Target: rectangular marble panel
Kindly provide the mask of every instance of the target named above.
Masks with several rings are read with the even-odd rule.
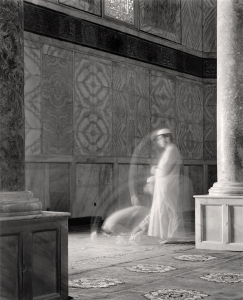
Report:
[[[97,134],[110,135],[112,131],[112,114],[108,111],[89,109],[79,107],[75,107],[74,112],[74,125],[75,131],[83,132],[88,133],[93,133]]]
[[[131,206],[130,191],[129,193],[128,180],[130,164],[119,164],[119,182],[118,201],[118,205],[119,209],[125,208],[126,207]],[[134,167],[137,171],[137,167],[135,166]],[[136,170],[135,177],[137,172]]]
[[[188,140],[178,140],[177,143],[179,149],[184,160],[185,159],[203,159],[203,145],[205,145],[201,142],[196,142]]]
[[[205,106],[204,107],[204,123],[207,124],[212,124],[216,125],[217,121],[217,109],[216,105],[207,105]]]
[[[41,98],[42,96],[42,101],[49,105],[51,105],[56,108],[60,108],[64,107],[68,104],[72,104],[72,90],[70,89],[65,90],[61,89],[57,89],[49,90],[42,89]]]
[[[41,153],[41,130],[39,129],[26,129],[25,132],[25,154],[28,155],[36,155]]]
[[[203,105],[203,91],[202,84],[195,81],[191,80],[184,79],[177,77],[176,91],[176,95],[177,103],[182,103],[187,102],[184,104],[190,107],[190,106]]]
[[[217,166],[215,165],[208,165],[208,189],[210,189],[213,185],[216,181],[217,183]]]
[[[204,123],[204,141],[217,141],[217,129],[215,124],[206,123],[205,125]]]
[[[112,65],[112,70],[113,78],[112,76],[113,89],[119,91],[127,92],[131,93],[135,93],[135,84],[137,80],[137,77],[136,66],[123,63],[113,62]]]
[[[76,164],[76,186],[94,186],[99,185],[100,181],[100,165],[98,164]]]
[[[58,142],[59,128],[59,124],[55,123],[43,123],[42,143],[42,152],[46,154],[57,154],[58,152],[59,147]]]
[[[111,87],[111,83],[112,69],[111,63],[109,60],[105,61],[106,60],[99,61],[97,58],[97,60],[93,62],[93,82],[95,85],[107,87]]]
[[[217,158],[217,142],[211,141],[205,141],[204,144],[203,148],[204,146],[203,152],[204,152],[203,156],[204,160],[216,160]]]
[[[69,187],[69,180],[70,175],[69,168],[70,168],[69,164],[65,163],[50,163],[49,166],[49,191],[51,192],[68,193],[70,188]]]
[[[135,148],[136,144],[136,140],[135,136],[128,136],[127,135],[126,140],[127,156],[131,157],[133,155]]]
[[[217,37],[217,0],[203,0],[203,52],[216,52],[217,44],[216,45]]]
[[[142,116],[138,116],[137,120],[136,133],[136,137],[143,137],[147,136],[150,132],[150,118],[146,118]]]
[[[40,99],[41,94],[40,86],[41,84],[41,77],[39,76],[29,76],[25,78],[24,93],[24,100],[27,101],[37,103],[39,102],[40,104],[41,98]]]
[[[149,70],[141,67],[137,67],[136,72],[135,89],[135,93],[139,95],[147,97],[149,94]]]
[[[220,205],[203,205],[202,211],[203,217],[203,241],[216,242],[222,242],[222,206]]]
[[[101,16],[101,1],[99,0],[58,0],[60,4],[63,4],[68,6],[72,8],[77,8],[75,9],[81,10],[97,15]]]
[[[106,156],[110,156],[111,154],[112,144],[112,140],[110,135],[98,134],[94,134],[83,132],[85,133],[79,132],[75,132],[74,143],[74,153],[77,155],[89,155]]]
[[[43,46],[42,53],[48,55],[57,57],[70,60],[73,60],[73,52],[64,48],[56,47],[57,46],[52,46],[47,44],[43,44]]]
[[[99,200],[99,187],[98,185],[96,186],[78,186],[76,189],[76,217],[81,217],[96,216],[96,209],[97,203]]]
[[[37,42],[32,40],[24,39],[24,46],[30,48],[37,49],[41,49],[41,45],[42,47],[41,43]]]
[[[112,164],[100,164],[99,167],[100,167],[99,170],[99,184],[102,185],[108,185],[112,184]]]
[[[58,145],[58,150],[59,154],[65,154],[69,155],[73,154],[74,142],[73,125],[66,124],[64,123],[60,123],[59,126]]]
[[[190,48],[192,48],[196,50],[202,51],[202,1],[200,0],[181,0],[181,11],[182,33],[182,44]]]
[[[202,195],[203,193],[203,166],[188,166],[188,175],[190,180],[191,180],[193,191],[193,195]],[[194,205],[193,207],[193,211],[195,209]]]
[[[113,111],[112,118],[112,135],[118,136],[119,135],[126,136],[127,134],[127,116],[125,114],[121,114],[115,113]]]
[[[70,212],[70,195],[69,193],[51,192],[50,193],[50,211],[65,212]]]
[[[64,105],[66,106],[59,107],[57,108],[53,106],[48,104],[48,102],[42,101],[42,108],[43,118],[43,122],[54,123],[72,124],[72,119],[73,109],[72,105],[68,104]]]
[[[112,135],[112,155],[115,156],[121,157],[122,156],[127,156],[127,139],[126,135]]]
[[[174,137],[178,140],[184,140],[198,142],[203,142],[203,125],[194,123],[178,122],[176,122],[176,137]]]
[[[117,211],[117,203],[118,202],[114,201],[112,185],[110,184],[106,185],[100,185],[99,188],[99,200],[97,203],[97,216],[101,216],[104,219],[114,212]]]
[[[41,57],[40,50],[40,49],[25,47],[24,48],[24,65],[25,77],[27,78],[30,76],[40,76],[41,74],[41,62],[40,55]]]
[[[230,207],[231,231],[231,243],[243,243],[243,227],[242,220],[243,210],[243,206],[236,206],[236,205]]]
[[[20,266],[19,261],[20,256],[17,254],[21,253],[21,249],[19,249],[19,235],[10,235],[8,236],[0,236],[0,270],[1,268],[0,277],[0,298],[8,300],[18,299],[22,296],[18,293],[22,288],[22,284],[20,276],[19,271],[21,272],[23,270],[19,270]]]
[[[203,89],[204,96],[203,94],[204,100],[204,105],[216,105],[217,103],[217,85],[215,84],[204,84]]]
[[[176,119],[181,121],[197,123],[203,123],[203,106],[201,105],[199,105],[192,100],[194,99],[190,97],[188,98],[186,97],[183,99],[180,98],[176,99]]]
[[[175,98],[176,94],[175,93],[175,81],[174,77],[170,77],[165,75],[163,76],[164,77],[151,75],[150,80],[150,93],[154,95],[163,97],[164,98]]]
[[[128,104],[127,104],[129,100],[127,99],[129,98],[131,94],[123,92],[115,91],[113,91],[113,112],[121,114],[127,114],[128,112]]]
[[[33,241],[32,248],[33,246],[32,266],[33,294],[34,297],[40,296],[44,294],[49,294],[58,292],[58,280],[57,276],[58,272],[57,267],[57,261],[59,261],[59,255],[57,249],[57,243],[58,235],[57,231],[51,230],[51,231],[33,232]],[[40,284],[40,280],[42,280],[44,284]],[[56,253],[56,255],[53,254]],[[42,275],[45,274],[45,276]]]
[[[179,43],[181,42],[181,31],[180,4],[180,0],[139,0],[140,24],[140,30],[162,37],[173,41]]]
[[[150,97],[151,101],[151,115],[166,118],[170,118],[174,119],[175,117],[175,105],[176,103],[174,99],[172,98],[167,98],[160,96],[155,95],[151,95]]]

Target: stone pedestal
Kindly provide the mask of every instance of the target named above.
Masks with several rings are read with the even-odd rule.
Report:
[[[243,64],[242,60],[243,54],[243,4],[237,0],[218,0],[217,3],[217,156],[218,180],[209,191],[209,195],[201,196],[195,196],[196,202],[196,248],[224,250],[243,251],[243,142]]]

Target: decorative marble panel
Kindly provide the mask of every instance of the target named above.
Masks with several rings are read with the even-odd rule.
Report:
[[[181,0],[181,8],[182,36],[182,44],[193,49],[201,51],[202,49],[202,1],[200,0]]]
[[[40,55],[40,49],[25,47],[24,48],[24,59],[25,77],[27,78],[32,75],[33,76],[40,76],[41,62]]]
[[[189,104],[187,105],[192,105],[192,103],[195,105],[203,105],[203,94],[202,85],[199,83],[195,81],[189,80],[185,80],[181,78],[177,78],[176,95],[177,103],[181,103],[185,102]]]
[[[216,160],[217,158],[217,142],[211,141],[205,141],[204,144],[204,160]]]
[[[217,44],[216,46],[217,37],[216,39],[217,33],[217,1],[215,0],[203,0],[203,52],[216,52],[217,48],[216,50]]]
[[[203,159],[203,143],[201,142],[197,142],[186,140],[180,140],[176,142],[183,158],[184,159]]]
[[[41,104],[40,102],[32,101],[25,101],[25,128],[28,129],[40,129],[41,127]]]
[[[135,148],[136,144],[136,140],[135,136],[127,136],[126,138],[126,142],[127,156],[131,157],[133,155]]]
[[[59,124],[53,123],[43,123],[42,143],[42,149],[43,153],[48,154],[57,154],[58,152],[58,142],[59,128]]]
[[[58,0],[60,4],[63,4],[77,9],[81,10],[97,15],[101,16],[101,0]]]
[[[176,118],[181,121],[199,123],[203,124],[203,106],[197,104],[194,98],[189,96],[188,98],[186,97],[184,98],[180,97],[176,99]]]
[[[74,125],[75,131],[77,131],[85,133],[90,133],[91,135],[100,134],[110,135],[112,131],[111,129],[112,123],[112,114],[107,111],[101,111],[90,109],[83,108],[79,107],[75,107],[74,118]]]
[[[181,31],[180,8],[180,0],[139,0],[140,24],[140,30],[162,37],[179,43],[181,42]]]
[[[137,67],[136,70],[135,90],[135,92],[136,94],[144,96],[148,96],[149,94],[149,70],[141,67]]]
[[[55,108],[54,106],[50,105],[49,105],[44,101],[43,100],[42,104],[43,122],[56,123],[72,124],[72,116],[73,110],[72,105],[70,105],[68,104],[60,108]]]
[[[176,102],[175,99],[171,98],[166,98],[161,96],[151,95],[150,100],[151,98],[151,115],[160,117],[169,118],[175,118],[175,106]]]
[[[102,185],[108,185],[112,184],[112,165],[110,164],[100,164],[99,167],[99,184]]]
[[[126,145],[127,137],[122,135],[112,135],[112,155],[115,156],[127,156],[127,149]]]
[[[135,150],[133,155],[137,157],[150,157],[151,155],[151,145],[150,136],[146,137],[138,138],[136,138],[136,145]]]
[[[42,95],[41,93],[42,101],[49,105],[51,105],[57,109],[57,108],[61,108],[66,106],[68,104],[72,104],[72,90],[68,89],[67,90],[59,89],[55,89],[51,90],[42,90]]]
[[[42,59],[42,75],[43,73],[42,87],[45,89],[58,89],[71,90],[72,88],[72,77],[73,79],[72,72],[73,74],[72,67],[72,61],[53,56],[51,56],[43,54]]]
[[[150,118],[140,117],[140,115],[137,119],[137,123],[136,134],[137,137],[144,137],[150,133]]]
[[[126,119],[126,135],[130,137],[134,137],[138,135],[143,133],[144,130],[145,132],[147,127],[149,131],[149,126],[148,126],[146,127],[147,124],[146,123],[141,125],[138,123],[142,123],[138,121],[140,120],[139,119],[135,119],[137,118],[133,115],[128,115]]]
[[[214,105],[207,106],[209,105],[205,106],[204,107],[204,123],[207,124],[212,124],[216,125],[217,121],[217,107]]]
[[[173,77],[169,78],[171,77],[163,76],[164,77],[157,76],[153,76],[153,74],[150,78],[150,93],[154,95],[163,97],[164,98],[175,98],[175,81]]]
[[[210,189],[213,185],[216,181],[217,183],[217,166],[215,165],[208,165],[208,189]]]
[[[25,155],[36,155],[41,154],[41,130],[39,129],[26,129],[25,132]]]
[[[110,0],[104,0],[104,15],[130,24],[134,24],[134,0],[118,0],[114,1]]]
[[[215,124],[205,123],[204,126],[204,141],[217,141],[217,129]]]
[[[29,77],[25,78],[24,92],[24,100],[26,101],[35,102],[39,102],[41,101],[40,96],[40,85],[41,80],[40,76],[27,76]]]
[[[120,135],[125,136],[127,135],[127,125],[128,127],[127,120],[127,116],[124,114],[113,113],[112,118],[112,135],[116,136]]]
[[[132,94],[124,93],[126,92],[113,91],[113,112],[117,113],[121,115],[127,115],[128,113],[128,99],[130,95],[134,96]]]
[[[184,140],[198,142],[203,142],[203,125],[199,124],[191,123],[180,122],[176,122],[176,139],[179,140]]]
[[[123,63],[114,62],[112,63],[112,67],[113,79],[112,77],[113,83],[113,88],[114,90],[127,92],[134,93],[137,80],[136,67],[132,65],[125,64]],[[138,86],[136,89],[138,90]]]
[[[150,117],[150,101],[149,97],[143,97],[138,95],[137,94],[135,98],[136,100],[136,108],[137,106],[136,112],[138,116],[141,116]]]
[[[73,125],[63,124],[65,123],[60,123],[59,126],[58,146],[59,148],[58,147],[59,154],[65,154],[69,155],[73,154],[74,141],[73,134]]]
[[[42,53],[48,55],[57,57],[70,60],[73,60],[73,52],[69,50],[62,48],[57,47],[46,44],[43,44],[43,46]]]
[[[76,155],[91,155],[106,156],[111,156],[112,139],[110,135],[98,134],[93,134],[85,132],[84,133],[80,132],[75,132],[75,136],[74,140],[75,146],[75,150],[74,150]]]
[[[205,84],[204,87],[204,105],[217,105],[217,85],[215,84]]]
[[[49,166],[49,190],[52,194],[52,192],[67,193],[69,192],[69,164],[65,163],[50,163]]]

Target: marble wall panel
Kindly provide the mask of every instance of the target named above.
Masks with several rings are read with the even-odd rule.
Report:
[[[164,118],[153,116],[151,118],[151,131],[152,131],[163,128],[167,128],[171,130],[173,136],[175,137],[176,133],[176,124],[175,119],[168,118]]]
[[[203,0],[203,52],[216,52],[217,50],[216,38],[217,34],[217,1],[215,0]]]
[[[210,189],[213,185],[216,181],[217,183],[217,166],[215,165],[209,165],[208,168],[208,189]]]
[[[76,164],[76,186],[92,186],[99,185],[101,180],[102,180],[101,175],[105,173],[102,167],[103,167],[103,165],[95,164]],[[107,173],[107,177],[108,177],[105,181],[109,181],[109,175]],[[100,174],[100,166],[102,166],[101,168],[102,170]]]
[[[196,195],[202,195],[203,193],[203,166],[188,166],[189,172],[189,177],[192,183],[193,190],[193,194]],[[195,207],[194,208],[195,210]]]
[[[41,129],[26,129],[25,132],[25,154],[28,155],[36,155],[41,154]]]
[[[115,156],[127,156],[127,137],[124,135],[112,135],[112,155]]]
[[[149,96],[149,70],[141,67],[137,67],[136,70],[135,88],[135,93],[142,96],[146,97]]]
[[[147,158],[151,156],[151,144],[150,135],[140,138],[136,138],[136,145],[135,150],[133,154],[134,156],[139,157],[147,157]]]
[[[43,209],[44,211],[46,208],[46,193],[45,172],[45,164],[43,163],[26,163],[25,166],[25,186],[26,190],[28,190],[34,193],[34,197],[38,198],[42,203]]]
[[[72,104],[72,90],[67,89],[67,90],[62,89],[58,89],[48,90],[42,89],[41,95],[42,99],[42,101],[49,105],[51,105],[57,109],[57,108],[61,108],[64,107],[69,104]]]
[[[217,142],[215,141],[205,141],[204,144],[204,160],[216,160],[217,158]]]
[[[27,78],[30,76],[40,76],[41,74],[41,55],[40,48],[34,48],[24,47],[24,64],[25,74],[25,78]]]
[[[36,101],[25,101],[25,128],[28,129],[41,129],[41,103]]]
[[[150,93],[153,95],[160,96],[164,98],[174,98],[176,97],[175,90],[175,78],[173,77],[169,77],[162,74],[164,73],[159,73],[163,76],[155,76],[152,74],[151,73],[150,82]]]
[[[202,84],[194,81],[192,80],[188,80],[177,77],[176,92],[176,96],[177,102],[184,103],[182,102],[187,101],[188,104],[192,103],[195,105],[203,105],[203,93]]]
[[[99,0],[93,0],[89,1],[85,0],[58,0],[59,3],[62,4],[66,5],[70,7],[85,11],[96,15],[101,15],[101,1]]]
[[[112,79],[113,89],[117,91],[121,91],[126,92],[135,93],[135,83],[137,82],[137,74],[136,70],[137,70],[136,66],[123,63],[113,62],[112,65],[112,72],[113,76]],[[136,88],[137,91],[139,89],[137,88]]]
[[[217,105],[217,85],[215,84],[204,84],[203,94],[204,98],[204,105]]]
[[[181,0],[181,12],[182,34],[182,45],[192,48],[199,51],[202,51],[202,0]]]
[[[180,0],[139,0],[140,30],[171,40],[175,42],[180,43],[181,39],[181,29],[180,6]]]
[[[139,137],[143,137],[149,134],[150,132],[150,118],[146,118],[142,116],[141,118],[140,115],[137,119],[136,136]]]
[[[112,135],[117,136],[117,135],[126,136],[127,134],[127,118],[126,114],[122,114],[114,113],[113,111],[112,120]]]
[[[68,124],[72,124],[72,120],[73,120],[72,116],[73,112],[73,108],[72,105],[68,104],[65,105],[60,108],[59,107],[57,108],[51,105],[44,101],[42,101],[43,123],[44,122]]]
[[[176,139],[179,140],[184,140],[198,142],[203,142],[203,125],[194,123],[180,122],[176,122]]]
[[[114,89],[113,94],[113,112],[117,113],[121,115],[123,114],[126,115],[128,114],[128,99],[130,95],[131,94],[123,92],[115,91]]]
[[[207,124],[212,124],[216,125],[217,121],[217,109],[216,105],[207,105],[205,106],[204,107],[204,123]]]
[[[151,102],[151,115],[154,116],[162,117],[166,118],[170,118],[174,119],[175,117],[175,106],[176,102],[175,99],[171,98],[167,98],[159,96],[153,95],[150,96]]]
[[[151,114],[150,109],[150,99],[149,97],[145,97],[138,95],[135,96],[136,105],[137,109],[136,110],[137,115],[140,116],[150,117]]]
[[[57,47],[46,44],[43,44],[43,46],[42,53],[48,55],[57,57],[69,60],[73,60],[73,52],[64,48]]]
[[[130,165],[128,164],[119,164],[119,187],[117,191],[118,193],[118,208],[120,209],[131,206],[130,194],[129,190],[128,181],[129,171]],[[137,171],[135,169],[135,178],[136,176]]]
[[[205,123],[204,126],[204,141],[217,141],[217,129],[215,124]]]
[[[42,152],[46,154],[58,154],[59,151],[57,150],[59,149],[58,142],[59,128],[59,124],[55,123],[43,123],[42,143]]]
[[[73,154],[74,141],[73,132],[73,125],[66,124],[62,123],[60,123],[59,126],[58,145],[59,149],[58,147],[59,154],[65,154],[69,155]]]
[[[203,145],[205,145],[201,142],[197,142],[185,140],[178,140],[177,143],[179,149],[184,160],[185,159],[203,159]]]
[[[69,164],[65,163],[50,163],[49,166],[49,191],[51,192],[68,193],[70,188],[69,187],[69,179],[70,175],[69,168]]]
[[[142,131],[146,131],[146,124],[139,125],[139,119],[136,119],[136,116],[132,115],[128,115],[126,119],[126,136],[133,137],[134,137],[140,134],[140,135],[144,132]],[[149,126],[148,127],[149,129]]]
[[[50,202],[50,211],[65,212],[70,212],[71,203],[70,202],[70,194],[68,193],[50,192],[49,200]]]
[[[198,123],[202,124],[203,120],[203,106],[196,103],[195,98],[191,97],[186,97],[184,98],[181,97],[176,99],[176,116],[177,120],[188,122],[191,122]]]
[[[25,101],[34,102],[41,102],[41,97],[40,99],[41,93],[41,88],[40,90],[41,81],[41,77],[39,76],[29,76],[25,78],[24,93],[24,99]]]
[[[98,201],[99,201],[99,186],[80,186],[76,188],[76,213],[75,217],[84,217],[97,216],[96,212],[97,210],[96,206]]]

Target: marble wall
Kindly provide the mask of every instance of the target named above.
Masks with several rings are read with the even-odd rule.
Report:
[[[71,211],[73,217],[97,215],[104,217],[110,211],[130,205],[130,198],[127,184],[129,165],[132,156],[136,158],[136,177],[141,179],[136,185],[137,192],[142,194],[142,190],[148,176],[151,160],[156,154],[148,136],[151,131],[165,126],[171,129],[184,160],[195,160],[199,161],[215,159],[216,137],[215,133],[216,127],[215,115],[216,109],[216,85],[210,83],[204,84],[201,79],[130,60],[98,51],[90,51],[86,48],[46,38],[27,33],[25,40],[25,122],[26,138],[25,143],[27,160],[26,169],[26,187],[42,200],[44,209],[63,211]],[[115,167],[114,162],[123,161]],[[195,177],[190,172],[189,177]],[[71,168],[70,162],[74,162]]]

